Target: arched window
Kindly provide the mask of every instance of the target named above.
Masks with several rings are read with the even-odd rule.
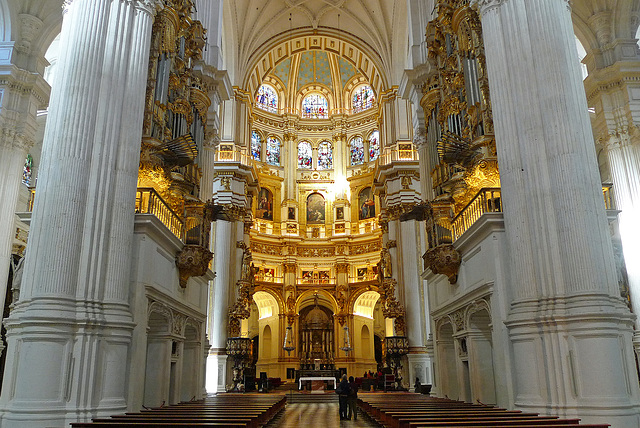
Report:
[[[377,159],[380,153],[379,132],[377,129],[370,134],[369,139],[369,161],[373,161]]]
[[[328,104],[327,99],[323,96],[316,93],[307,95],[302,102],[302,117],[305,118],[323,119],[328,118]]]
[[[261,161],[261,138],[259,134],[255,131],[252,132],[251,143],[251,155],[254,160]]]
[[[317,193],[311,193],[307,198],[307,223],[316,223],[314,224],[324,223],[325,219],[325,199],[321,194]]]
[[[275,137],[267,137],[266,154],[266,162],[271,165],[280,166],[280,141]]]
[[[277,113],[278,105],[278,97],[276,92],[271,86],[265,85],[261,85],[256,96],[255,102],[258,107],[262,109],[270,112]]]
[[[368,109],[372,107],[375,100],[375,96],[373,91],[370,86],[364,85],[359,87],[354,91],[352,99],[352,113],[357,113]]]
[[[364,160],[364,148],[363,141],[362,137],[355,137],[350,140],[351,162],[351,166],[363,164]]]
[[[318,150],[318,170],[330,169],[334,168],[333,167],[332,150],[331,144],[326,141],[319,144]]]
[[[298,144],[298,168],[307,169],[312,169],[312,149],[310,143],[304,141]]]
[[[370,187],[365,187],[359,194],[358,200],[359,214],[359,219],[363,220],[375,217],[375,201]]]
[[[32,177],[33,159],[31,155],[27,154],[23,168],[23,172],[22,183],[28,186],[30,186],[31,185]]]

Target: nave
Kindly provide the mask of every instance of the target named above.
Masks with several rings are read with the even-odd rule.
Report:
[[[326,428],[349,427],[359,428],[370,427],[378,427],[378,425],[372,422],[360,412],[357,420],[340,420],[338,410],[339,405],[337,401],[335,402],[303,403],[296,403],[288,404],[283,412],[282,412],[268,424],[266,428],[278,428],[321,427]]]

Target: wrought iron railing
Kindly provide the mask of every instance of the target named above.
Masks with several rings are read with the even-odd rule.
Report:
[[[158,218],[176,237],[182,239],[183,226],[183,222],[180,218],[169,206],[153,188],[138,188],[136,193],[135,212],[139,214],[151,214]]]

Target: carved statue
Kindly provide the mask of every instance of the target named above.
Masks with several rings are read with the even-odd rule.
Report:
[[[252,255],[250,250],[245,249],[243,254],[243,258],[241,274],[241,279],[245,281],[251,281],[254,273],[254,269],[252,262]]]
[[[295,298],[292,293],[288,297],[286,302],[287,312],[291,314],[295,313]]]
[[[391,278],[392,276],[392,265],[391,256],[389,252],[386,248],[383,248],[381,252],[381,261],[380,265],[382,274],[383,274],[383,278]]]

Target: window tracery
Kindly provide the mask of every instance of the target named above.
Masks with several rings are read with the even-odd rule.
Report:
[[[351,166],[359,165],[364,163],[364,146],[362,137],[358,136],[351,139],[350,144],[351,162]]]
[[[331,144],[326,141],[319,144],[318,150],[318,170],[333,169],[332,149]]]
[[[376,160],[379,157],[380,153],[379,130],[375,130],[370,134],[369,139],[369,160],[372,161]]]
[[[33,162],[33,158],[31,154],[27,154],[24,165],[23,170],[22,182],[24,185],[31,186],[32,174]]]
[[[254,131],[252,132],[251,143],[251,158],[257,161],[261,161],[261,138],[258,132]]]
[[[352,113],[358,113],[362,111],[366,110],[372,107],[375,100],[375,96],[372,89],[369,85],[364,85],[357,88],[354,92],[352,98]]]
[[[308,95],[303,99],[302,104],[302,118],[324,119],[328,118],[328,103],[326,98],[320,94],[316,93],[313,93]]]
[[[310,143],[304,141],[298,144],[298,168],[305,169],[312,169],[312,149]]]
[[[280,165],[280,142],[278,138],[274,137],[267,137],[266,154],[266,162],[271,165],[278,166]]]
[[[262,109],[273,113],[277,113],[278,99],[277,93],[271,86],[263,84],[259,89],[255,99],[257,107]]]

